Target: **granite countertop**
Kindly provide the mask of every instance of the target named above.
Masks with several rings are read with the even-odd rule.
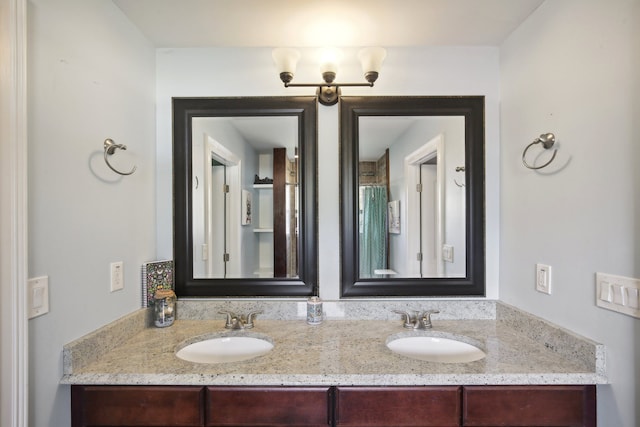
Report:
[[[434,329],[426,331],[411,331],[403,328],[400,319],[330,319],[317,326],[308,325],[303,318],[278,319],[258,318],[253,329],[241,331],[225,331],[223,319],[179,319],[169,328],[146,327],[144,309],[65,346],[63,384],[227,385],[440,385],[465,384],[605,384],[604,347],[498,302],[494,318],[433,320]],[[222,335],[267,335],[275,346],[268,354],[247,361],[216,364],[191,363],[177,358],[175,353],[182,343],[195,337],[207,338]],[[397,334],[462,337],[478,344],[487,355],[484,359],[467,363],[439,363],[414,360],[391,352],[385,345],[387,337]]]

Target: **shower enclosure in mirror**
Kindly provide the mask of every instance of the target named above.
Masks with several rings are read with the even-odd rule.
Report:
[[[180,296],[287,296],[310,295],[316,285],[315,167],[316,135],[315,98],[180,98],[174,99],[174,174],[175,190],[174,241],[176,269],[176,289]]]
[[[383,296],[484,295],[484,156],[483,97],[381,97],[353,98],[343,97],[341,101],[341,204],[342,290],[343,296]]]

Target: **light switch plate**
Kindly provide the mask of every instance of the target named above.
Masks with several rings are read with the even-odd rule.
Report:
[[[542,293],[551,295],[551,266],[543,264],[536,264],[536,290]]]
[[[48,275],[34,278],[28,280],[27,287],[28,318],[31,319],[47,313],[49,312],[49,298]]]
[[[122,261],[118,262],[114,262],[110,264],[110,288],[112,292],[123,289],[124,285],[123,262]]]
[[[611,284],[608,282],[604,280],[598,282],[598,299],[607,302],[612,302],[612,293]]]
[[[640,309],[640,289],[636,288],[626,287],[624,289],[626,292],[626,300],[629,307],[629,308],[636,309],[636,310]]]
[[[602,273],[597,272],[596,275],[596,304],[600,307],[632,316],[640,319],[640,279],[626,277]]]

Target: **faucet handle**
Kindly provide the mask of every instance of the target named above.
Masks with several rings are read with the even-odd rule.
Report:
[[[229,329],[233,327],[235,322],[236,324],[238,319],[237,317],[233,312],[225,311],[220,311],[219,314],[223,314],[227,316],[226,317],[225,328]]]
[[[409,313],[409,312],[401,310],[391,310],[395,313],[399,314],[403,316],[404,325],[402,325],[406,328],[414,329],[414,322],[412,317]]]
[[[254,327],[253,320],[255,315],[263,313],[263,311],[262,310],[258,310],[256,311],[252,311],[247,314],[244,326],[247,330]]]
[[[422,314],[416,321],[416,325],[418,325],[425,329],[432,329],[431,315],[440,313],[439,310],[427,310],[422,313]]]

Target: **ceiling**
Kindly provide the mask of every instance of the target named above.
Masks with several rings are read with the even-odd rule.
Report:
[[[359,117],[358,130],[358,134],[360,143],[359,148],[359,161],[377,161],[384,153],[387,148],[412,126],[419,120],[424,119],[424,117],[421,118],[408,116],[384,116],[366,117]],[[366,140],[366,144],[361,143]]]
[[[545,0],[238,0],[112,0],[156,47],[273,47],[282,46],[311,47],[332,46],[336,47],[385,46],[497,46]]]

